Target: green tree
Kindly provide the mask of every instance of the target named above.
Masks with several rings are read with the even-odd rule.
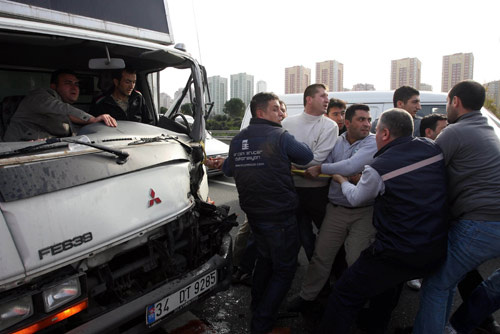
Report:
[[[228,120],[228,116],[224,115],[216,115],[212,118],[216,121],[221,122],[219,121],[224,121]]]
[[[224,104],[223,112],[233,118],[242,118],[244,115],[245,109],[245,105],[244,103],[241,99],[237,98],[233,98],[229,100]]]
[[[495,103],[493,99],[487,96],[484,105],[484,107],[493,113],[494,113],[497,118],[500,118],[500,109]]]
[[[190,103],[186,103],[181,106],[181,113],[185,115],[189,115],[191,116],[193,115],[192,110],[192,104]]]
[[[160,114],[163,115],[167,112],[168,109],[165,107],[160,107]]]
[[[486,98],[484,104],[484,108],[485,108],[492,112],[498,118],[500,118],[500,106],[496,105],[493,94],[489,94],[489,92],[488,85],[485,85],[486,93]]]

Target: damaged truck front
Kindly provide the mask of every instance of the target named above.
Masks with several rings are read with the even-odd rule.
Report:
[[[95,99],[109,88],[105,83],[111,71],[127,66],[137,70],[137,89],[141,92],[150,110],[155,110],[155,126],[119,120],[116,129],[97,123],[81,127],[73,137],[44,139],[32,142],[0,142],[0,333],[144,333],[184,311],[196,302],[228,287],[231,268],[231,239],[228,233],[235,221],[234,216],[228,216],[228,207],[216,207],[208,202],[208,183],[203,163],[204,119],[210,106],[206,100],[206,74],[202,66],[181,48],[172,47],[173,41],[166,3],[162,0],[144,2],[123,0],[55,1],[20,0],[16,1],[0,0],[0,136],[5,131],[24,95],[34,88],[48,87],[51,72],[59,68],[69,68],[76,72],[80,81],[80,96],[75,106],[87,111]],[[192,106],[194,123],[177,122],[180,103],[169,110],[171,114],[159,116],[159,72],[169,68],[188,73],[178,87],[184,86],[180,100],[188,98]],[[128,18],[138,16],[138,22],[127,22]]]

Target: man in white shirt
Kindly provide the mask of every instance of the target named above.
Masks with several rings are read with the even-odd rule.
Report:
[[[305,143],[313,152],[314,158],[310,163],[304,166],[296,166],[300,169],[304,169],[321,164],[328,156],[332,150],[338,136],[338,126],[335,122],[328,118],[323,116],[326,112],[329,103],[328,94],[325,85],[321,84],[314,84],[307,87],[304,93],[304,112],[298,115],[286,118],[282,123],[283,127],[294,136],[297,141]],[[297,212],[297,219],[299,226],[300,240],[309,261],[313,254],[316,235],[313,230],[312,221],[319,230],[325,214],[326,206],[328,202],[328,179],[309,179],[302,176],[294,176],[294,181],[299,198],[299,208]]]
[[[337,182],[331,182],[329,190],[329,202],[326,209],[326,213],[315,246],[314,254],[309,264],[307,272],[303,280],[300,293],[289,305],[288,311],[304,311],[312,306],[323,287],[328,281],[334,260],[341,246],[345,243],[347,265],[351,265],[358,258],[360,253],[374,241],[376,231],[372,224],[373,208],[373,201],[365,203],[360,206],[352,206],[343,195],[341,187]],[[373,161],[373,157],[377,150],[375,135],[370,133],[370,125],[371,119],[368,106],[361,104],[352,104],[345,112],[345,123],[347,131],[339,136],[334,148],[323,164],[308,168],[305,173],[317,178],[321,173],[330,175],[337,174],[352,176],[361,173],[364,167]]]

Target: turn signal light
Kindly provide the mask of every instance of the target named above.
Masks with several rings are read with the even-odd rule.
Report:
[[[52,325],[82,311],[88,307],[88,301],[87,299],[58,313],[41,320],[34,324],[21,330],[15,332],[12,334],[29,334],[34,333],[42,329]]]

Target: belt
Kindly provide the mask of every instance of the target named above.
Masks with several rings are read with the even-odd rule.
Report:
[[[352,210],[354,209],[358,209],[370,207],[373,205],[360,206],[356,207],[350,207],[334,204],[330,202],[331,205],[335,207],[339,207]]]

